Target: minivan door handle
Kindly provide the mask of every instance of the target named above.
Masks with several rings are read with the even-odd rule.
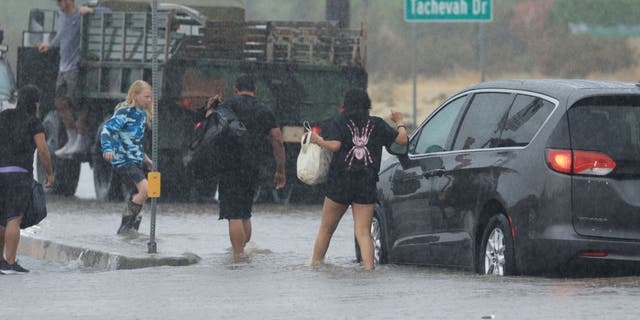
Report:
[[[434,169],[436,170],[431,170],[423,173],[423,176],[427,178],[431,177],[436,176],[440,177],[444,175],[445,171],[444,169]]]

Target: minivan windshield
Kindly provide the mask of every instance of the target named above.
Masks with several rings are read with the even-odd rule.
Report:
[[[616,173],[621,174],[640,174],[640,95],[638,96],[600,97],[583,100],[569,110],[569,120],[573,150],[595,151],[606,154],[617,163]]]

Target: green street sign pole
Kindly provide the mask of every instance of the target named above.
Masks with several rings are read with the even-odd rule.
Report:
[[[413,118],[414,128],[416,127],[417,107],[417,52],[416,45],[417,39],[415,23],[422,22],[488,22],[492,21],[493,6],[492,0],[405,0],[405,10],[404,15],[406,21],[412,24],[411,28],[413,64],[412,70],[413,82]],[[485,29],[484,24],[480,24],[478,37],[479,45],[479,59],[481,74],[481,81],[485,81]]]

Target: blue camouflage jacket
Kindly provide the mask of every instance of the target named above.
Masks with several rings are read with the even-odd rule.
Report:
[[[102,153],[113,152],[114,156],[112,162],[112,166],[119,167],[129,164],[141,165],[144,157],[144,148],[143,141],[147,116],[144,111],[136,107],[132,107],[125,102],[121,102],[115,109],[114,115],[105,123],[101,132],[101,137]]]

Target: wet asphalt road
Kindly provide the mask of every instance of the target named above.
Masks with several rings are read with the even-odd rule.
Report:
[[[12,315],[4,319],[363,319],[479,319],[491,315],[496,319],[637,319],[640,315],[640,277],[582,278],[571,279],[536,277],[485,277],[465,272],[432,268],[390,265],[381,266],[371,273],[362,272],[354,260],[352,231],[353,219],[347,214],[336,233],[327,257],[327,264],[315,270],[307,266],[320,214],[320,206],[290,206],[291,213],[283,206],[258,205],[254,217],[254,240],[249,249],[249,261],[234,264],[230,259],[228,239],[221,235],[200,263],[187,267],[164,267],[133,270],[105,271],[80,268],[73,263],[63,265],[21,257],[24,264],[33,270],[32,274],[17,276],[0,276],[0,287],[4,293],[0,303],[1,314]],[[168,215],[183,210],[210,211],[212,233],[225,228],[225,222],[218,222],[210,205],[161,204]],[[79,200],[69,209],[81,211],[83,206],[96,206],[95,201]],[[61,208],[60,204],[52,203],[53,208]]]
[[[228,239],[221,234],[214,243],[196,245],[212,247],[200,263],[186,267],[163,267],[132,270],[104,271],[80,268],[72,263],[63,265],[21,257],[23,264],[34,271],[28,275],[0,276],[0,319],[480,319],[484,318],[503,319],[638,319],[640,315],[640,276],[602,278],[486,277],[460,271],[421,267],[389,265],[381,266],[371,273],[362,272],[354,260],[353,221],[348,212],[337,230],[328,253],[326,264],[316,269],[308,266],[316,230],[319,224],[320,206],[287,206],[257,205],[254,217],[254,238],[248,250],[249,258],[247,262],[235,263],[230,260]],[[211,204],[163,204],[163,214],[183,213],[188,221],[189,214],[211,214],[211,224],[206,227],[217,233],[226,228],[225,222],[218,222]],[[81,199],[72,202],[52,199],[52,210],[81,211],[101,205],[95,201]]]

